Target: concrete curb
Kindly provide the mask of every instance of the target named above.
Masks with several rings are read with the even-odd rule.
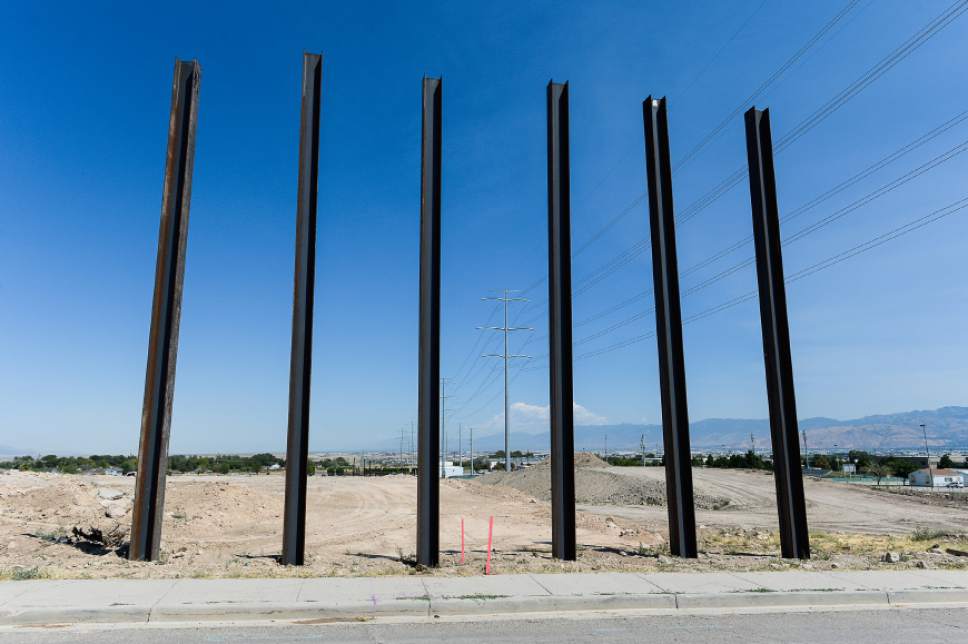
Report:
[[[199,604],[152,606],[111,606],[88,608],[24,606],[18,609],[0,609],[0,626],[43,624],[179,622],[278,620],[366,620],[383,617],[421,618],[526,613],[534,614],[573,611],[599,611],[632,610],[671,614],[679,612],[767,610],[787,608],[805,610],[918,607],[968,605],[968,589],[946,590],[790,592],[672,593],[520,596],[481,598],[467,597],[409,598],[377,604],[370,602],[352,602],[328,604],[313,602],[214,602]]]
[[[887,609],[911,607],[968,605],[968,570],[900,570],[892,571],[817,571],[681,573],[543,573],[469,577],[433,576],[294,578],[260,579],[90,580],[37,580],[0,583],[0,625],[99,623],[293,621],[361,620],[395,618],[412,620],[472,616],[608,611],[635,611],[659,614],[799,610]]]

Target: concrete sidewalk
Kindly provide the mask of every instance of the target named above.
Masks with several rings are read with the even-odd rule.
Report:
[[[901,571],[817,572],[532,574],[465,577],[408,576],[400,577],[279,579],[85,580],[41,580],[0,582],[0,625],[79,623],[111,623],[270,620],[351,620],[390,616],[422,618],[440,616],[636,609],[660,612],[697,611],[858,608],[968,604],[968,572],[932,570]]]

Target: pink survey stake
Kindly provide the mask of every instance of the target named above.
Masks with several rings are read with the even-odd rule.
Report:
[[[486,559],[485,572],[486,575],[489,575],[491,571],[491,556],[493,540],[493,532],[494,518],[492,515],[489,520],[488,542]]]

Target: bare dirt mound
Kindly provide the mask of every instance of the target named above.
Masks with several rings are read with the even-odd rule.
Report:
[[[666,495],[664,483],[631,474],[622,468],[611,466],[595,455],[580,453],[575,455],[575,469],[576,503],[590,505],[643,505],[666,506]],[[550,462],[546,460],[537,465],[512,472],[492,472],[475,480],[482,484],[510,487],[542,500],[550,500]],[[729,498],[696,493],[695,504],[698,509],[721,509],[729,504]]]

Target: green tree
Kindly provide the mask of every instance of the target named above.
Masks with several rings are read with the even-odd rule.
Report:
[[[886,464],[876,461],[871,461],[861,470],[877,478],[876,484],[880,486],[881,479],[892,475],[892,468]]]
[[[811,459],[812,466],[816,468],[827,470],[832,469],[830,460],[828,456],[823,454],[815,454]]]

